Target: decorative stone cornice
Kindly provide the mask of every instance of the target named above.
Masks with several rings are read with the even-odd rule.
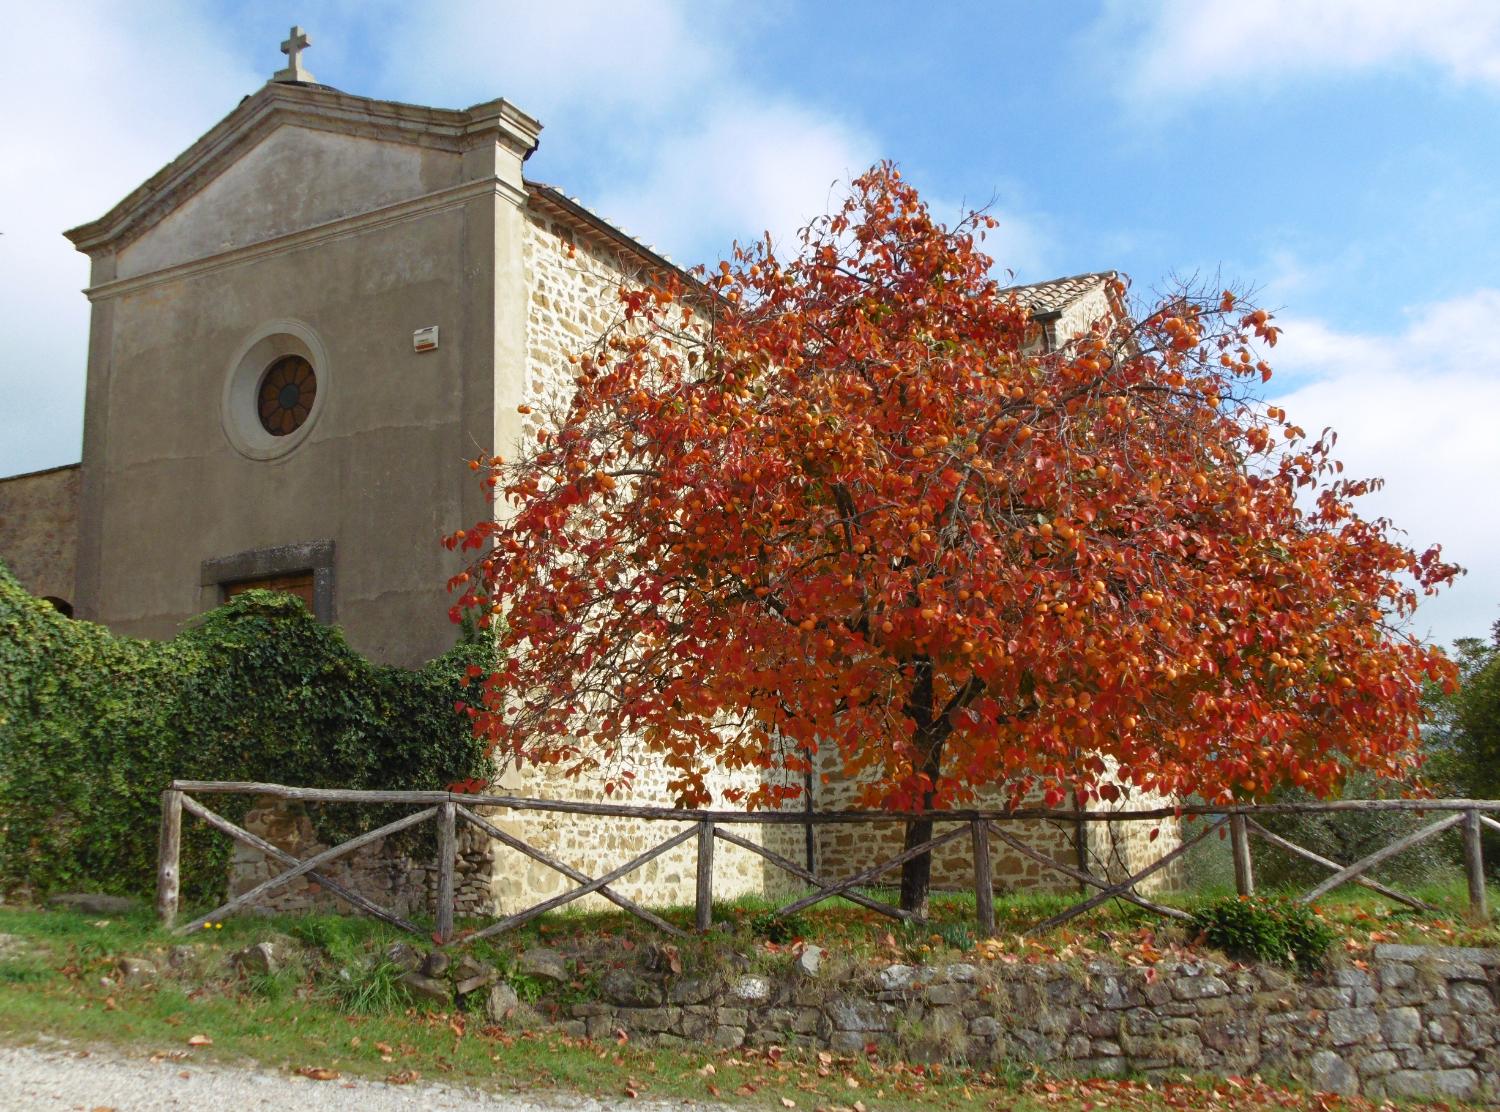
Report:
[[[263,257],[279,254],[460,206],[476,197],[494,194],[520,206],[526,203],[527,195],[499,178],[467,182],[369,211],[177,264],[144,274],[97,283],[84,291],[90,301],[99,301],[164,283],[209,273]]]
[[[460,110],[437,109],[356,96],[324,87],[269,83],[245,99],[218,124],[100,218],[64,233],[79,250],[92,255],[126,246],[216,177],[277,126],[291,125],[458,153],[493,143],[522,160],[537,147],[541,123],[501,98]]]

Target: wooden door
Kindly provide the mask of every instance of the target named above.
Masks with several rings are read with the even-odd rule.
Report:
[[[248,590],[257,589],[278,591],[290,594],[300,599],[311,614],[314,610],[313,601],[313,572],[307,571],[223,583],[224,600],[227,601]]]

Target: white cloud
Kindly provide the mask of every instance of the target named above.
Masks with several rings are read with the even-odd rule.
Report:
[[[1278,367],[1308,381],[1278,400],[1294,421],[1313,432],[1330,425],[1340,434],[1336,452],[1351,476],[1383,476],[1386,487],[1362,500],[1361,515],[1390,517],[1417,549],[1439,541],[1447,558],[1469,569],[1456,587],[1422,603],[1412,630],[1446,644],[1459,636],[1484,636],[1500,615],[1500,517],[1494,513],[1496,476],[1500,476],[1500,435],[1496,432],[1500,401],[1500,289],[1483,289],[1468,295],[1412,310],[1403,329],[1390,334],[1346,333],[1314,320],[1283,319],[1285,334],[1275,353]]]
[[[199,136],[261,81],[227,48],[226,37],[186,0],[138,10],[109,4],[13,5],[2,13],[15,41],[41,45],[13,52],[0,72],[0,98],[7,104],[0,172],[0,324],[7,341],[0,371],[0,453],[0,475],[78,460],[89,314],[81,289],[88,283],[88,262],[61,236],[64,230],[99,216]]]
[[[1123,47],[1130,93],[1152,97],[1310,74],[1340,73],[1413,63],[1440,69],[1457,80],[1500,87],[1500,6],[1489,0],[1256,0],[1252,4],[1239,0],[1115,0],[1100,26],[1100,42],[1118,58]]]
[[[664,243],[681,252],[709,240],[726,253],[731,240],[756,240],[769,230],[780,253],[796,253],[795,232],[812,217],[827,211],[838,195],[837,185],[866,169],[878,154],[874,140],[853,128],[794,103],[745,102],[710,106],[691,130],[660,136],[644,174],[616,186],[598,199],[596,208],[640,237]]]
[[[421,103],[466,104],[503,94],[547,125],[530,172],[577,195],[587,206],[685,263],[712,262],[728,253],[732,241],[758,239],[769,229],[780,247],[793,250],[796,230],[829,208],[840,184],[889,153],[868,129],[816,104],[765,88],[750,78],[740,60],[753,48],[752,33],[775,18],[774,6],[749,9],[722,2],[586,0],[548,7],[502,5],[490,0],[462,0],[433,9],[390,3],[381,12],[390,29],[381,39],[391,52],[380,61],[394,90]],[[1041,277],[1042,239],[1031,221],[1008,215],[988,247],[1003,265]],[[935,204],[940,219],[952,214]]]
[[[589,208],[687,262],[711,261],[727,253],[733,239],[758,238],[768,227],[781,239],[827,208],[830,184],[864,170],[880,153],[870,135],[811,104],[772,95],[749,81],[736,62],[745,36],[761,16],[721,3],[689,3],[685,0],[587,1],[575,4],[512,8],[484,0],[463,0],[434,14],[409,8],[391,12],[399,30],[386,41],[426,44],[414,52],[402,46],[386,62],[392,81],[418,99],[470,101],[504,94],[548,125],[532,172],[576,194]]]
[[[496,0],[458,0],[440,5],[389,4],[381,10],[379,22],[386,25],[380,41],[389,51],[382,61],[390,81],[431,103],[470,104],[503,95],[529,112],[606,116],[619,126],[619,113],[668,111],[692,91],[710,87],[725,66],[735,27],[744,23],[723,3],[694,5],[676,0],[579,0],[543,5],[501,3]]]

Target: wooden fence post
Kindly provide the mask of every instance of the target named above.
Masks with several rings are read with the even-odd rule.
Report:
[[[989,841],[989,824],[987,820],[979,819],[970,822],[973,851],[977,921],[981,935],[986,938],[993,937],[995,933],[995,922],[992,869]]]
[[[159,836],[156,909],[161,926],[169,928],[173,925],[178,910],[180,887],[180,849],[182,794],[180,790],[168,789],[162,793],[162,807]]]
[[[438,817],[438,831],[437,860],[438,874],[435,911],[435,931],[439,945],[445,945],[451,940],[453,935],[456,840],[456,804],[450,801],[441,804]]]
[[[696,881],[696,930],[707,931],[712,924],[713,864],[714,859],[715,823],[710,820],[704,820],[699,824],[697,844]]]
[[[1478,810],[1470,809],[1464,814],[1463,839],[1465,865],[1468,885],[1471,917],[1480,922],[1488,921],[1487,893],[1483,859],[1481,814]]]
[[[1240,896],[1253,896],[1255,892],[1255,885],[1251,852],[1246,819],[1242,813],[1232,813],[1229,821],[1231,848],[1233,859],[1236,890]]]

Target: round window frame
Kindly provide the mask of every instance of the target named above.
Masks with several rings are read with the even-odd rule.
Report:
[[[316,332],[303,321],[284,319],[266,323],[247,336],[230,362],[222,393],[221,420],[226,438],[241,455],[254,460],[268,460],[282,457],[293,451],[307,439],[327,405],[332,379],[327,352]],[[269,370],[279,359],[295,354],[307,360],[316,376],[317,388],[312,407],[303,423],[294,432],[275,436],[265,428],[259,417],[258,400],[260,385]]]

